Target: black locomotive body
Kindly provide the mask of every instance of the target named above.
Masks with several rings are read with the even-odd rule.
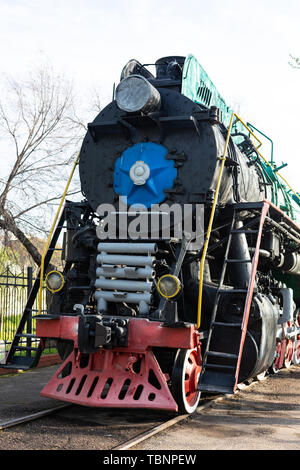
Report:
[[[284,211],[270,202],[273,188],[255,148],[247,133],[239,133],[239,141],[228,137],[228,127],[223,124],[220,109],[195,102],[181,94],[183,57],[166,57],[156,62],[156,77],[136,61],[130,61],[123,70],[115,98],[89,125],[80,153],[79,168],[83,202],[66,201],[63,217],[67,228],[63,245],[64,272],[59,275],[55,271],[47,274],[46,282],[52,294],[48,314],[37,319],[37,335],[42,338],[56,338],[59,351],[65,362],[42,392],[46,396],[91,406],[121,406],[160,408],[193,412],[197,407],[201,392],[233,393],[238,383],[299,360],[299,297],[298,292],[300,229]],[[170,236],[163,236],[163,216],[159,213],[154,237],[152,215],[161,204],[183,210],[188,207],[193,227],[197,227],[197,207],[201,207],[203,235],[208,251],[203,259],[203,244],[199,245],[184,231],[178,236],[176,223],[169,217]],[[129,226],[141,235],[130,239]],[[225,158],[222,177],[218,178]],[[215,210],[213,221],[211,217],[213,206]],[[199,288],[202,295],[199,308]],[[201,279],[201,262],[204,267]],[[212,225],[208,239],[210,221]]]

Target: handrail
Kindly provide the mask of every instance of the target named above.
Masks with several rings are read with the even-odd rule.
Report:
[[[273,157],[274,151],[274,145],[272,139],[265,134],[260,130],[255,127],[255,126],[248,122],[247,121],[247,126],[248,126],[258,132],[264,137],[268,140],[270,141],[271,145],[271,160],[270,162],[272,166],[274,163]]]
[[[225,163],[228,146],[231,133],[233,125],[233,121],[234,117],[237,119],[260,144],[256,149],[258,154],[270,168],[274,171],[274,167],[266,160],[264,156],[260,153],[258,149],[262,144],[262,143],[248,126],[236,113],[232,113],[225,144],[223,157],[221,159],[221,166],[216,187],[214,198],[207,231],[200,264],[199,287],[198,299],[197,316],[197,328],[199,328],[201,324],[202,304],[203,285],[204,265],[209,242],[213,223],[216,206],[224,167]],[[300,196],[296,193],[283,176],[279,172],[277,174],[287,185],[290,189],[297,197],[300,201]]]
[[[223,156],[221,158],[221,164],[220,171],[217,182],[215,193],[212,207],[205,241],[203,249],[203,252],[200,264],[199,290],[198,297],[197,323],[197,328],[199,328],[201,323],[202,300],[203,286],[204,263],[205,261],[208,245],[210,238],[213,223],[217,201],[219,193],[223,171],[225,163],[227,157],[226,156],[228,148],[230,136],[233,124],[233,120],[235,116],[238,117],[235,113],[232,113],[225,144]]]
[[[69,187],[75,171],[75,169],[79,162],[80,152],[79,152],[73,166],[71,173],[69,177],[64,191],[61,200],[56,214],[47,240],[42,256],[41,260],[40,273],[40,281],[38,297],[38,316],[41,312],[42,302],[42,293],[44,273],[44,266],[45,258],[49,248],[51,241],[52,236],[59,216],[68,191]]]
[[[264,156],[258,151],[259,145],[256,149],[256,150],[259,155],[264,161],[272,170],[273,172],[276,171],[276,174],[280,177],[299,200],[300,202],[300,197],[290,185],[286,179],[278,172],[277,172],[275,166],[274,168],[273,151],[273,141],[259,130],[255,128],[252,124],[248,123],[247,122],[247,126],[241,119],[239,119],[240,121],[246,128],[250,133],[256,137],[253,133],[249,127],[250,126],[261,134],[267,139],[271,142],[272,147],[271,156],[271,162],[268,162]],[[257,138],[256,139],[260,142]]]
[[[285,183],[289,188],[296,196],[299,200],[300,202],[300,197],[298,193],[295,192],[295,191],[290,185],[284,177],[278,172],[275,173],[285,182]],[[273,172],[277,169],[271,163],[266,160],[266,159],[258,150],[259,147],[257,147],[256,150],[259,155],[264,161],[272,170]],[[251,131],[247,125],[241,120],[239,119],[242,123],[247,129],[247,130],[251,132]]]
[[[248,126],[239,116],[234,113],[234,114],[239,122],[245,127],[252,136],[253,137],[259,142],[259,144],[256,148],[257,151],[263,144]]]

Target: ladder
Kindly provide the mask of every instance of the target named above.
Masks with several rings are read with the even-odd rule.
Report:
[[[35,335],[26,331],[26,326],[32,316],[34,303],[37,298],[39,303],[37,313],[41,314],[42,287],[44,276],[48,268],[60,234],[66,220],[66,207],[64,204],[69,187],[80,158],[79,152],[74,162],[72,169],[62,196],[52,225],[41,261],[41,265],[36,279],[29,294],[25,308],[15,334],[4,364],[1,364],[1,368],[12,369],[21,369],[26,370],[36,366],[38,363],[43,349],[43,345],[40,340],[38,347],[32,345],[32,340],[38,339]],[[23,345],[26,340],[26,346]],[[26,355],[21,354],[26,352]]]
[[[216,293],[208,335],[206,349],[203,357],[202,368],[198,382],[198,390],[209,392],[224,393],[233,394],[238,384],[240,367],[247,330],[249,316],[253,293],[255,286],[255,278],[257,269],[263,224],[269,208],[268,202],[262,203],[243,203],[235,204],[233,208],[233,215],[230,229],[222,268]],[[224,293],[241,294],[245,294],[245,301],[243,315],[240,323],[228,323],[216,320],[220,299]],[[246,263],[251,263],[251,272],[248,288],[242,289],[238,288],[226,289],[224,285],[224,280],[227,268],[230,263]],[[232,259],[228,258],[232,241],[233,234],[251,233],[257,235],[255,251],[251,259]],[[235,229],[239,212],[248,210],[259,210],[260,214],[259,218],[259,228],[256,230],[249,230],[245,226],[240,229]],[[240,338],[238,348],[234,347],[232,351],[216,350],[211,348],[212,343],[218,343],[218,338],[231,337],[233,329],[240,331]]]
[[[27,370],[37,365],[43,350],[43,345],[40,341],[37,346],[37,335],[27,332],[27,325],[32,316],[34,303],[38,296],[40,287],[41,271],[41,267],[30,292],[21,318],[12,342],[4,363],[0,365],[1,368],[8,369],[14,369]],[[60,234],[65,222],[65,209],[63,209],[60,219],[53,233],[46,253],[44,259],[43,270],[44,274],[48,268]],[[35,346],[31,345],[34,341]]]

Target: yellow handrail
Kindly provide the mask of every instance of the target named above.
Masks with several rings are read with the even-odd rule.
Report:
[[[268,162],[258,150],[262,143],[252,131],[239,116],[234,112],[231,117],[226,140],[225,145],[223,157],[221,159],[221,164],[220,171],[216,187],[214,199],[211,212],[202,255],[200,264],[199,287],[198,299],[197,318],[197,327],[199,328],[201,323],[202,305],[203,283],[204,265],[209,242],[214,218],[215,210],[219,193],[220,185],[226,158],[227,151],[230,137],[233,125],[234,116],[238,122],[239,121],[260,144],[256,149],[256,150],[259,155],[265,162],[268,165],[274,170],[273,166]],[[277,174],[287,185],[290,189],[298,198],[300,201],[300,196],[296,193],[283,176],[279,172]]]
[[[215,193],[212,207],[205,241],[203,249],[203,252],[200,264],[199,288],[198,299],[197,322],[197,326],[199,329],[201,322],[202,300],[203,286],[203,282],[204,266],[206,255],[211,233],[214,217],[217,202],[220,188],[223,171],[225,163],[227,157],[226,156],[229,143],[230,136],[233,124],[233,118],[238,116],[233,112],[230,122],[229,126],[223,155],[221,159],[221,164],[220,171],[217,182]]]
[[[260,148],[263,145],[259,138],[253,133],[253,132],[245,123],[240,117],[235,114],[233,115],[236,116],[237,120],[237,121],[241,122],[241,123],[248,131],[259,143],[258,147],[256,147],[256,149],[257,151],[259,147]]]
[[[46,243],[41,259],[40,274],[39,296],[38,297],[38,316],[41,312],[42,302],[42,292],[44,273],[44,263],[46,255],[48,251],[53,233],[64,202],[72,179],[75,171],[75,169],[79,162],[80,153],[79,152],[75,161],[70,175],[68,180],[63,194],[56,214]]]

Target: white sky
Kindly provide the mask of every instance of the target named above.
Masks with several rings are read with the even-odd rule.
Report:
[[[184,0],[110,0],[0,0],[0,74],[19,75],[25,74],[41,58],[41,52],[46,55],[57,69],[73,79],[79,90],[85,90],[96,84],[104,106],[111,100],[113,81],[118,82],[121,69],[129,59],[135,58],[144,63],[150,63],[166,55],[181,55],[194,54],[205,69],[228,104],[235,108],[243,119],[250,122],[274,139],[275,158],[279,165],[283,160],[290,165],[282,172],[296,190],[300,191],[300,157],[299,141],[300,129],[300,70],[294,70],[288,64],[290,54],[300,57],[300,0]]]

